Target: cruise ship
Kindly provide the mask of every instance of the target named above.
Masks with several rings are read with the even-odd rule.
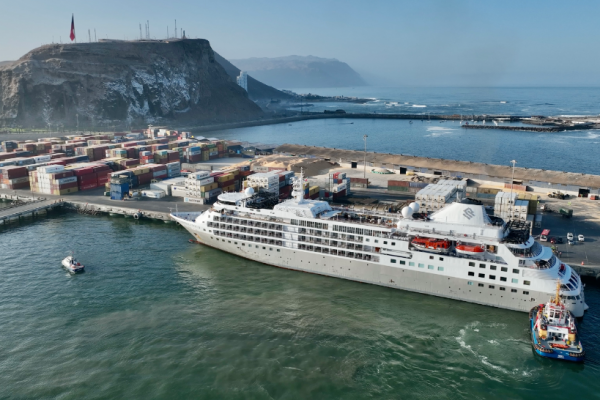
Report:
[[[328,202],[304,199],[301,174],[295,181],[291,200],[269,203],[268,196],[249,188],[239,193],[222,193],[209,210],[202,212],[179,212],[171,214],[172,218],[189,231],[198,242],[251,260],[278,267],[356,281],[517,311],[527,312],[554,295],[557,279],[560,283],[560,295],[567,309],[577,317],[582,317],[587,308],[581,278],[571,267],[559,260],[550,248],[540,245],[530,234],[529,225],[523,222],[509,221],[487,215],[483,206],[456,201],[429,215],[420,212],[415,202],[397,214],[368,212],[331,207]]]

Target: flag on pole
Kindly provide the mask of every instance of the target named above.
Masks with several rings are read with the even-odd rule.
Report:
[[[75,40],[75,32],[74,19],[74,15],[72,15],[71,29],[70,33],[70,37],[71,41]]]

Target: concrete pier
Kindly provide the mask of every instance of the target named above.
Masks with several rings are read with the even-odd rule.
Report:
[[[30,197],[28,202],[11,207],[0,209],[0,225],[6,224],[12,221],[19,220],[22,218],[33,217],[46,214],[50,210],[63,206],[63,202],[59,200],[53,199],[49,200],[45,199],[36,199],[32,200]],[[4,195],[0,198],[13,200],[12,195]]]

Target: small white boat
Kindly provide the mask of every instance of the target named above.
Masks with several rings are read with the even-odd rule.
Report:
[[[75,259],[73,255],[69,256],[68,256],[62,260],[62,264],[68,271],[72,273],[76,273],[83,272],[84,270],[84,265],[83,265]]]

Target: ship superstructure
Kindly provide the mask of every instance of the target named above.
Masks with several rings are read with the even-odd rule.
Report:
[[[550,249],[539,244],[530,236],[528,223],[513,221],[508,223],[499,218],[487,215],[483,206],[455,202],[430,215],[420,214],[416,202],[402,210],[402,214],[377,213],[331,207],[327,201],[304,200],[301,175],[294,184],[293,198],[279,203],[264,193],[256,193],[250,188],[241,193],[223,193],[211,209],[200,213],[173,213],[172,217],[190,232],[201,243],[243,257],[274,266],[308,272],[525,312],[553,293],[557,279],[561,282],[561,295],[566,308],[577,317],[583,316],[586,306],[581,278],[570,266],[560,261]]]

